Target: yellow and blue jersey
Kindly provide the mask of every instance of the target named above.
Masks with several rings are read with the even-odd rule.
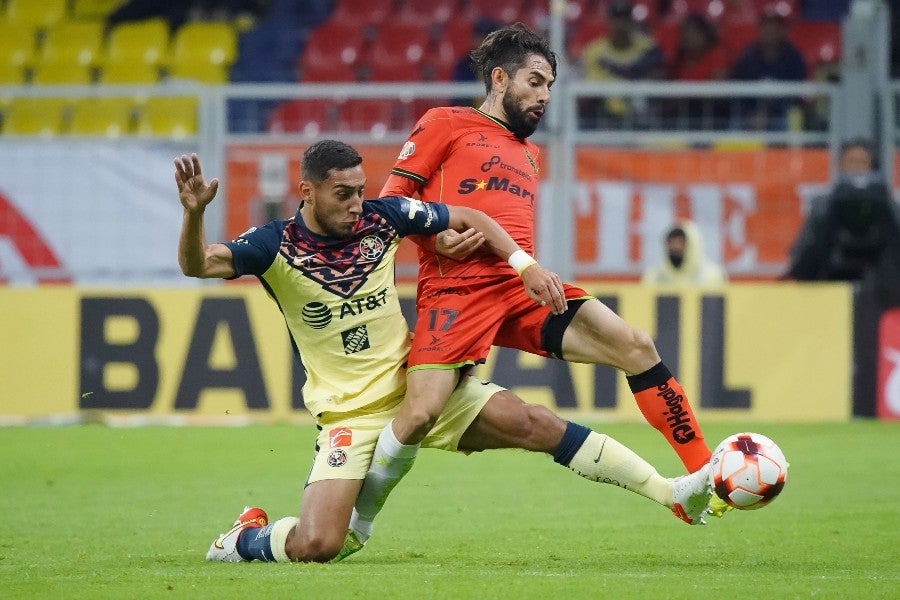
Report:
[[[435,234],[448,228],[449,214],[445,205],[394,196],[364,202],[362,215],[349,238],[339,239],[315,234],[304,224],[299,210],[292,219],[273,221],[260,228],[253,228],[227,244],[233,254],[235,276],[256,275],[283,314],[294,344],[299,352],[307,377],[303,390],[305,405],[314,416],[327,412],[346,412],[395,399],[399,403],[405,390],[405,363],[409,349],[408,326],[401,312],[394,280],[394,258],[401,237],[411,234]]]

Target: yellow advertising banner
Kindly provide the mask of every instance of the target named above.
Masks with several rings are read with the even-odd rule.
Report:
[[[175,289],[91,290],[66,286],[0,290],[0,423],[24,423],[68,416],[99,415],[117,418],[228,422],[309,418],[302,403],[303,370],[298,365],[280,312],[258,285]],[[661,356],[686,389],[700,421],[841,421],[851,416],[852,342],[852,297],[850,287],[842,284],[758,284],[734,284],[722,289],[681,290],[630,285],[585,285],[627,321],[654,335]],[[478,374],[514,390],[528,401],[542,403],[567,413],[583,413],[599,420],[637,420],[641,419],[623,375],[607,367],[549,360],[506,349],[495,349]],[[413,288],[403,289],[403,311],[413,319]]]

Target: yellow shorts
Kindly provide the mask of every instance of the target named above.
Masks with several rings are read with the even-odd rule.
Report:
[[[320,418],[318,425],[321,430],[316,442],[316,454],[306,484],[333,479],[363,479],[370,465],[379,434],[399,410],[400,402],[390,401],[385,409],[372,408],[347,414],[343,413],[327,413]],[[453,451],[457,451],[460,439],[491,397],[503,387],[471,377],[465,377],[450,397],[434,427],[423,441],[420,447]]]

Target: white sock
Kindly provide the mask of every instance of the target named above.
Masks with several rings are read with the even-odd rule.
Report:
[[[289,533],[299,522],[298,517],[285,517],[273,523],[270,535],[270,544],[273,556],[276,562],[292,562],[286,552],[286,541]]]
[[[374,519],[383,506],[390,492],[411,468],[420,445],[403,445],[397,439],[393,431],[391,421],[381,432],[375,448],[372,461],[357,499],[350,521],[350,529],[354,531],[361,542],[365,542],[372,533]]]
[[[599,434],[592,431],[567,466],[581,476],[593,481],[615,485],[639,494],[666,506],[671,506],[672,490],[672,483],[657,472],[655,468],[634,452],[614,439],[604,434]]]

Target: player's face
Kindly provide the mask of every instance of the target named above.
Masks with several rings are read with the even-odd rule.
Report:
[[[502,99],[503,107],[506,117],[506,121],[513,133],[520,138],[526,138],[534,133],[544,113],[545,108],[550,100],[550,89],[554,80],[552,68],[547,59],[538,54],[532,54],[527,57],[524,66],[517,71],[511,79]]]
[[[343,239],[350,236],[362,213],[362,202],[366,178],[361,165],[349,169],[329,171],[329,177],[320,183],[301,181],[301,193],[305,200],[302,214],[307,226],[317,234]]]

